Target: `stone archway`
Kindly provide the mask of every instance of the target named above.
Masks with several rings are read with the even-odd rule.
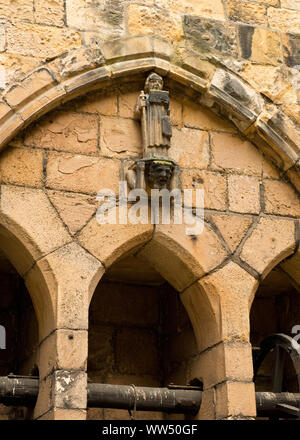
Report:
[[[149,71],[154,70],[176,85],[183,88],[186,94],[214,111],[219,115],[233,121],[240,131],[247,137],[282,170],[295,187],[299,189],[298,173],[299,169],[299,153],[298,149],[299,137],[297,128],[291,119],[275,106],[271,107],[261,94],[257,92],[234,73],[222,66],[218,68],[211,63],[198,60],[187,51],[178,57],[176,48],[163,39],[149,36],[139,36],[105,42],[100,50],[76,49],[67,56],[46,64],[9,89],[0,103],[0,120],[1,124],[0,137],[0,151],[18,133],[30,123],[60,104],[92,90],[106,88],[123,81],[124,77],[130,77]]]

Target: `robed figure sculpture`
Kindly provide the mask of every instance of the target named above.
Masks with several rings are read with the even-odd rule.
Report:
[[[172,188],[176,183],[174,177],[177,173],[178,169],[177,164],[168,158],[168,153],[171,143],[172,130],[170,116],[170,100],[168,91],[163,90],[163,81],[162,77],[155,73],[151,73],[146,80],[144,89],[139,95],[135,109],[135,118],[140,120],[141,124],[143,147],[143,157],[135,162],[126,173],[127,182],[131,188],[155,189]]]
[[[163,90],[163,82],[162,77],[155,73],[151,73],[148,77],[145,83],[144,91],[142,91],[138,99],[135,110],[135,118],[141,120],[142,134],[144,155],[144,159],[161,158],[168,159],[168,150],[170,147],[170,141],[172,134],[172,130],[170,118],[170,105],[169,92]]]

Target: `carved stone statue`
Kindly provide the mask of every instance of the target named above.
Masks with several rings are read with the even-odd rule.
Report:
[[[162,77],[155,73],[151,73],[146,80],[145,85],[145,90],[141,92],[136,105],[135,112],[135,117],[141,120],[142,134],[144,154],[144,159],[157,158],[168,158],[168,150],[170,146],[170,140],[172,135],[172,131],[170,117],[170,105],[169,92],[162,90],[163,86],[163,82]]]
[[[169,92],[162,90],[163,86],[163,81],[162,77],[155,73],[151,73],[146,80],[144,90],[140,94],[135,109],[135,118],[140,120],[141,124],[143,145],[143,158],[136,161],[126,172],[127,181],[131,189],[137,188],[148,189],[169,189],[177,187],[178,165],[168,158],[168,149],[170,148],[172,132],[170,117],[170,105]]]

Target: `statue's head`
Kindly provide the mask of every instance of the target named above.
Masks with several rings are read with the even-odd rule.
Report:
[[[145,92],[148,93],[149,93],[150,90],[162,90],[163,86],[163,80],[161,76],[155,73],[151,73],[147,78],[145,84]]]
[[[148,166],[147,179],[149,187],[159,189],[169,188],[171,179],[173,174],[174,166],[171,162],[163,160],[152,160]]]

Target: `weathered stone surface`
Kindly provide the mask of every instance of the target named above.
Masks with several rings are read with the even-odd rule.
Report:
[[[212,217],[214,222],[220,231],[223,237],[227,243],[231,251],[234,252],[237,247],[245,235],[249,228],[252,223],[252,219],[250,217],[246,217],[237,215],[229,215],[226,214],[222,215],[213,215]]]
[[[244,416],[249,417],[255,417],[256,413],[255,390],[254,383],[232,382],[226,382],[226,383],[219,385],[216,390],[216,415],[217,419],[221,419],[227,417],[233,417],[237,416],[242,417]]]
[[[190,373],[191,377],[205,378],[204,389],[209,388],[219,383],[229,380],[249,381],[253,379],[252,352],[250,343],[238,343],[221,343],[214,347],[205,351],[199,355],[197,357],[192,364]]]
[[[255,146],[248,141],[243,140],[239,137],[228,134],[213,133],[212,136],[211,146],[212,150],[212,168],[216,170],[233,170],[244,174],[261,176],[262,171],[262,155]]]
[[[94,217],[81,232],[79,236],[79,240],[83,247],[85,248],[94,255],[108,268],[116,259],[126,255],[126,253],[130,253],[133,249],[137,248],[146,242],[151,238],[153,231],[153,225],[149,224],[145,225],[139,224],[140,225],[128,224],[122,225],[99,224]]]
[[[5,50],[6,43],[5,26],[5,20],[1,20],[0,23],[0,50],[1,52]],[[2,78],[2,83],[4,82]],[[3,88],[3,86],[0,87]],[[3,73],[3,68],[2,71]]]
[[[8,85],[17,81],[21,80],[41,64],[41,59],[28,56],[24,56],[16,54],[2,53],[0,54],[1,72],[1,83],[0,87],[4,88]],[[0,50],[1,48],[1,36],[0,38]],[[1,29],[0,32],[1,35]]]
[[[241,8],[241,3],[237,0],[227,0],[227,12],[229,19],[235,21],[239,21],[251,24],[259,25],[263,25],[267,26],[267,21],[266,6],[252,2],[243,3]],[[272,7],[268,9],[273,9]]]
[[[260,184],[258,179],[250,176],[246,176],[230,175],[228,178],[228,185],[229,207],[230,210],[235,212],[246,213],[258,214],[260,211]]]
[[[287,84],[289,76],[287,69],[283,66],[278,67],[272,66],[250,64],[247,65],[241,75],[258,91],[262,93],[268,97],[275,102],[280,102],[281,97],[285,92],[290,85],[291,84]]]
[[[265,158],[263,160],[263,176],[264,178],[279,179],[280,177],[280,173],[278,169],[270,162]]]
[[[278,181],[269,180],[265,180],[264,183],[265,193],[265,212],[273,214],[279,214],[287,216],[289,215],[299,217],[300,215],[300,201],[299,197],[293,188],[288,184],[284,182]]]
[[[153,8],[153,6],[149,7],[135,4],[130,4],[127,9],[128,19],[128,30],[131,35],[142,34],[158,34],[172,41],[179,41],[182,36],[182,32],[181,17],[172,13],[168,9],[162,8]]]
[[[109,157],[124,157],[135,155],[142,153],[142,143],[140,126],[138,122],[130,119],[107,117],[101,117],[100,126],[100,150],[102,155]]]
[[[259,115],[263,108],[263,101],[261,96],[243,82],[236,76],[222,69],[218,69],[215,74],[211,83],[215,88],[219,89],[224,92],[240,104],[246,107],[246,110]],[[227,104],[230,105],[230,102]]]
[[[139,254],[144,260],[144,258],[176,289],[181,291],[194,281],[205,273],[211,270],[223,262],[226,257],[226,252],[216,234],[209,226],[205,225],[202,234],[198,235],[194,239],[190,236],[186,234],[186,224],[178,225],[174,224],[168,225],[161,225],[156,225],[153,240],[144,247]]]
[[[45,195],[42,190],[8,186],[2,186],[1,195],[1,214],[16,223],[16,235],[30,243],[32,256],[37,258],[44,254],[52,251],[68,242],[70,237],[59,218],[58,219],[54,209]]]
[[[292,29],[294,34],[300,34],[300,17],[298,11],[294,11],[287,9],[270,7],[268,10],[268,19],[269,25],[273,28],[279,29],[284,32],[288,32]]]
[[[39,348],[39,377],[42,379],[53,371],[53,369],[77,369],[85,370],[87,361],[88,350],[87,349],[87,331],[83,330],[57,330],[43,341]]]
[[[53,150],[87,154],[96,154],[98,151],[98,120],[96,116],[90,115],[83,115],[76,113],[66,112],[58,112],[54,111],[42,119],[26,132],[25,141],[25,145]]]
[[[8,103],[13,107],[17,107],[23,104],[27,100],[34,97],[35,94],[39,94],[48,89],[56,83],[48,70],[44,68],[37,71],[24,80],[20,85],[14,86],[6,93],[5,98]]]
[[[87,377],[85,373],[81,371],[58,370],[53,373],[52,378],[52,397],[54,406],[59,408],[80,409],[86,409],[87,399],[87,394],[86,390],[87,384]]]
[[[0,180],[2,183],[11,184],[22,185],[33,187],[41,187],[43,184],[43,155],[42,151],[19,148],[8,148],[0,155]]]
[[[231,262],[217,271],[200,280],[199,283],[206,293],[213,303],[218,322],[220,322],[220,337],[224,340],[241,341],[248,342],[250,329],[249,314],[250,309],[254,296],[256,290],[258,286],[258,281],[247,272],[235,263]]]
[[[84,47],[79,49],[75,49],[67,54],[61,61],[61,73],[62,79],[72,75],[101,66],[104,62],[104,59],[100,50],[99,49],[87,48]]]
[[[108,188],[113,190],[118,194],[119,184],[119,165],[118,161],[110,159],[92,157],[80,155],[60,154],[50,152],[47,165],[47,177],[46,184],[48,188],[70,191],[80,192],[90,194],[97,194],[100,190]]]
[[[54,408],[37,419],[40,420],[86,420],[86,410],[81,410]]]
[[[239,26],[238,29],[239,41],[243,57],[252,61],[263,64],[279,64],[282,60],[281,40],[279,32],[259,28],[255,28],[251,26]]]
[[[56,26],[64,26],[64,0],[38,0],[34,2],[34,16],[36,23],[40,24],[44,24]]]
[[[207,167],[209,160],[209,141],[207,132],[193,129],[183,128],[181,130],[173,129],[172,140],[172,145],[168,152],[170,159],[172,159],[179,164],[180,167],[187,168],[195,168],[204,169]]]
[[[119,111],[119,115],[122,117],[129,118],[133,118],[134,114],[134,110],[139,94],[139,92],[133,92],[125,93],[120,95],[118,98]]]
[[[11,20],[17,19],[21,19],[25,21],[33,21],[33,0],[17,0],[13,2],[9,0],[2,0],[0,7],[0,16],[5,17]]]
[[[205,56],[201,57],[199,52],[189,50],[185,49],[178,49],[177,52],[181,58],[182,67],[196,74],[205,79],[210,80],[215,72],[216,68],[212,63],[206,61]],[[193,40],[194,44],[196,42]]]
[[[35,24],[15,22],[14,24],[8,24],[6,37],[7,39],[7,48],[10,53],[25,55],[44,58],[50,58],[61,55],[63,53],[73,48],[80,46],[81,42],[81,38],[80,34],[70,29],[45,26]]]
[[[204,130],[216,130],[234,132],[236,131],[235,127],[229,122],[214,115],[209,109],[205,109],[202,107],[191,102],[188,102],[183,104],[183,117],[184,125],[188,127],[197,128]]]
[[[286,9],[272,8],[268,8],[268,20],[271,27],[279,29],[283,32],[290,32],[291,28],[293,30],[293,34],[300,34],[300,21],[299,12]]]
[[[48,287],[56,305],[56,328],[67,329],[86,330],[88,327],[88,309],[90,299],[99,280],[104,273],[104,269],[100,262],[76,243],[73,242],[58,249],[39,261],[37,265],[45,275]]]
[[[76,110],[80,113],[90,113],[103,115],[108,116],[117,116],[117,96],[113,95],[104,95],[97,93],[93,93],[93,94],[86,96],[82,99],[77,100],[74,104],[75,104]],[[132,113],[129,117],[133,117],[133,109]],[[123,116],[122,114],[119,115]]]
[[[57,210],[60,216],[64,222],[67,226],[71,234],[76,234],[90,219],[95,212],[96,208],[96,199],[97,198],[80,194],[68,193],[61,192],[55,191],[48,191],[47,193],[50,200],[54,206]]]
[[[124,32],[124,5],[122,1],[118,0],[105,0],[104,2],[100,0],[95,0],[93,3],[82,0],[66,0],[66,14],[68,26],[83,30],[96,31],[100,32],[102,39],[115,38]]]
[[[291,67],[296,66],[300,64],[300,36],[288,33],[283,33],[282,35],[284,54],[284,58],[287,65]]]
[[[194,15],[185,15],[183,19],[183,28],[185,37],[191,39],[194,48],[200,52],[208,52],[230,55],[237,55],[236,34],[236,29],[234,25],[228,24],[221,21],[217,21],[217,17],[213,14],[212,19],[203,18],[203,14],[198,14],[202,16],[198,17]]]
[[[281,0],[281,7],[283,8],[296,10],[300,10],[300,5],[298,0]]]
[[[207,209],[226,210],[227,190],[226,178],[220,174],[206,171],[188,170],[182,170],[181,177],[181,183],[182,189],[204,189],[204,207]]]
[[[260,273],[265,277],[273,267],[293,252],[295,247],[294,222],[289,220],[270,218],[261,218],[257,226],[245,243],[241,253],[241,258]]]

